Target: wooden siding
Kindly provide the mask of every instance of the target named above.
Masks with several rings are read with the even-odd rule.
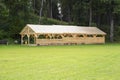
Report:
[[[95,37],[97,38],[89,37],[91,38],[87,37],[85,38],[83,37],[81,38],[71,38],[57,39],[36,39],[36,44],[39,45],[63,45],[76,44],[98,44],[105,43],[105,37]]]

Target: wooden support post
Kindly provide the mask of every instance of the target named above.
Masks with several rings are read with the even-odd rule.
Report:
[[[84,42],[82,43],[86,44],[87,42],[87,34],[83,34]]]
[[[21,35],[21,46],[23,43],[23,37],[24,37],[22,33]]]
[[[76,38],[77,35],[76,34],[72,34],[73,38]]]
[[[93,36],[95,39],[97,35],[95,34]]]
[[[34,44],[36,44],[36,37],[34,35]]]
[[[36,41],[38,37],[35,33],[34,35],[34,44],[36,44]]]
[[[48,39],[48,35],[46,33],[45,35],[45,39]]]
[[[50,34],[50,39],[54,38],[53,37],[53,34]]]
[[[52,38],[55,39],[55,34],[52,34]]]
[[[105,35],[102,35],[102,37],[105,37]]]
[[[30,35],[27,35],[28,39],[27,43],[28,42],[27,44],[31,43],[30,42]]]
[[[87,36],[88,35],[84,34],[83,37],[86,38]]]

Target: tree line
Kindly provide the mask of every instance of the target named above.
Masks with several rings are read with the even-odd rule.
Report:
[[[0,0],[0,39],[12,39],[10,40],[20,39],[20,37],[19,33],[23,27],[27,24],[62,24],[67,23],[67,25],[71,25],[90,26],[95,26],[101,29],[107,33],[107,40],[112,42],[115,41],[120,41],[120,0]],[[59,21],[63,22],[63,23],[59,23]],[[57,20],[56,22],[54,21]]]

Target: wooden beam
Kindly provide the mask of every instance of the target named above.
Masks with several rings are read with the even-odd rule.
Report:
[[[38,35],[36,34],[33,35],[37,38],[38,38]]]
[[[59,35],[63,38],[64,38],[64,34]]]

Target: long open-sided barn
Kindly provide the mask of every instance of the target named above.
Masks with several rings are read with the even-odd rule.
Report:
[[[107,34],[96,27],[92,27],[76,26],[60,25],[37,25],[27,24],[20,33],[21,37],[21,44],[29,44],[44,45],[58,45],[73,44],[92,44],[101,43],[105,43],[105,35]]]

